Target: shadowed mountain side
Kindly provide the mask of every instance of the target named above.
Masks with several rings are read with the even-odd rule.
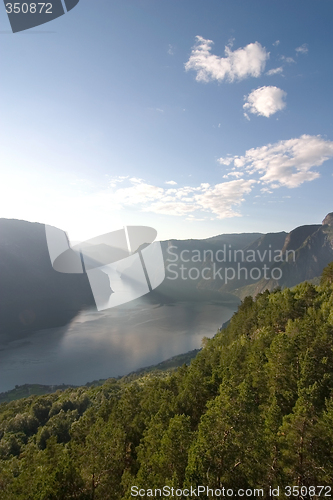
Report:
[[[266,263],[270,268],[270,263],[275,250],[281,252],[287,236],[286,232],[263,234],[258,233],[225,235],[204,240],[188,240],[184,241],[172,240],[168,242],[163,242],[162,246],[166,265],[166,279],[160,287],[161,291],[165,287],[177,289],[177,293],[195,288],[202,291],[214,290],[232,295],[233,290],[257,282],[249,277],[249,273],[253,267],[261,267]],[[230,270],[229,275],[235,273],[235,279],[225,282],[224,275],[226,268]],[[238,265],[243,269],[238,276]],[[182,264],[185,268],[183,275],[181,268]],[[190,275],[190,268],[193,268],[192,277]],[[246,261],[246,257],[252,257],[250,261]]]
[[[205,291],[214,291],[236,295],[242,299],[247,295],[255,296],[267,289],[272,290],[278,286],[283,287],[292,287],[303,281],[312,280],[320,276],[325,266],[333,260],[333,213],[329,213],[325,218],[322,225],[307,225],[296,228],[289,233],[284,232],[263,234],[258,233],[244,234],[222,235],[204,240],[170,241],[162,244],[166,265],[166,279],[159,289],[162,293],[164,288],[168,288],[168,295],[172,294],[172,288],[178,294],[185,294],[194,289]],[[195,268],[192,272],[192,278],[188,277],[190,268]],[[226,268],[231,279],[225,279]],[[185,268],[182,279],[181,264]],[[258,268],[251,276],[253,269]]]
[[[266,236],[262,233],[241,233],[237,234],[223,234],[208,238],[204,241],[210,244],[211,243],[225,244],[235,246],[236,244],[238,248],[245,248],[249,245],[258,240],[262,236]],[[191,240],[194,241],[201,241],[199,240]]]
[[[0,219],[0,335],[9,334],[12,340],[14,333],[18,334],[34,330],[56,327],[65,325],[81,310],[87,306],[95,306],[87,276],[82,274],[64,274],[54,271],[51,265],[46,242],[44,225],[18,220]]]
[[[292,287],[304,281],[311,281],[320,276],[323,270],[333,259],[333,218],[331,213],[324,220],[322,225],[304,226],[299,227],[289,233],[286,240],[283,250],[295,250],[295,259],[291,258],[287,261],[273,265],[280,268],[282,273],[281,279],[275,280],[261,280],[256,284],[252,284],[245,288],[234,291],[241,299],[248,295],[254,296],[262,292],[266,289],[271,291],[278,286],[282,288],[288,287]],[[329,224],[325,223],[327,220]]]
[[[287,236],[282,250],[284,254],[288,250],[296,250],[300,248],[304,243],[308,237],[315,233],[322,225],[307,225],[298,227],[290,232]]]

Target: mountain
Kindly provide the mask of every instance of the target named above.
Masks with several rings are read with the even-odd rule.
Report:
[[[287,237],[282,251],[285,256],[288,251],[294,252],[291,259],[286,260],[279,265],[283,276],[277,280],[261,280],[253,291],[252,296],[266,289],[272,291],[277,285],[282,288],[294,286],[303,281],[309,281],[319,277],[324,269],[333,259],[333,212],[326,216],[321,225],[305,226],[298,227],[289,233]]]
[[[166,269],[166,278],[162,284],[147,296],[145,300],[161,304],[179,301],[204,301],[222,304],[234,302],[248,295],[254,296],[266,289],[271,290],[277,287],[292,287],[301,282],[319,277],[325,266],[333,260],[333,212],[324,217],[322,225],[307,225],[298,227],[288,233],[284,232],[263,234],[259,233],[223,234],[206,239],[172,240],[161,242]],[[86,307],[96,307],[86,274],[62,274],[53,270],[48,253],[44,225],[16,220],[0,219],[0,335],[13,335],[41,329],[65,325]],[[103,274],[102,278],[108,286],[108,277]]]
[[[18,334],[33,330],[63,326],[76,316],[79,311],[85,307],[95,305],[88,280],[86,275],[62,274],[53,270],[48,253],[44,225],[18,220],[0,219],[0,335],[10,334],[12,339],[13,332]]]
[[[326,265],[333,260],[333,213],[329,213],[321,224],[300,226],[288,233],[284,232],[263,234],[253,233],[246,235],[222,235],[204,240],[190,240],[182,241],[172,240],[163,244],[163,248],[166,265],[166,279],[158,290],[168,289],[168,294],[172,294],[172,289],[176,289],[178,294],[187,290],[216,291],[220,293],[228,293],[243,298],[247,295],[255,296],[267,289],[271,291],[278,286],[282,288],[294,286],[301,282],[318,279]]]

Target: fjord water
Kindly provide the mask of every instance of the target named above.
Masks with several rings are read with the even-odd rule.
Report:
[[[33,332],[23,338],[9,341],[0,345],[0,392],[11,389],[17,384],[36,383],[50,385],[68,384],[79,385],[95,380],[124,375],[136,369],[158,363],[171,357],[200,347],[202,338],[214,336],[223,323],[229,319],[237,308],[236,304],[219,304],[212,302],[176,302],[172,304],[158,305],[140,300],[101,312],[88,311],[82,312],[69,324],[64,327]]]

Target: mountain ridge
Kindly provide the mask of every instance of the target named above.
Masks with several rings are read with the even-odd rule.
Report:
[[[173,239],[161,242],[166,268],[166,280],[146,299],[160,302],[186,300],[229,301],[249,294],[253,296],[267,289],[271,291],[278,286],[282,288],[294,286],[301,282],[317,278],[328,263],[333,260],[333,212],[326,215],[322,224],[300,226],[289,232],[223,234],[204,239],[179,240]],[[47,248],[44,225],[15,219],[0,219],[0,333],[2,341],[17,335],[24,335],[28,332],[65,325],[86,307],[96,307],[87,276],[57,273],[52,267]],[[273,276],[269,279],[256,279],[246,276],[255,267],[279,268],[283,276],[277,279]],[[191,276],[184,279],[180,276],[174,279],[175,273],[180,270],[181,256],[186,257],[184,262],[195,269]],[[238,279],[222,280],[217,270],[226,268],[228,264],[229,275],[240,266],[242,270]],[[221,262],[221,256],[226,255],[230,250],[238,252],[235,262]],[[238,257],[243,255],[255,255],[257,260],[240,262]],[[272,263],[273,252],[280,252],[284,260]],[[288,252],[294,252],[295,258],[289,261],[284,259]],[[193,279],[192,275],[199,274],[199,279]],[[198,262],[198,255],[204,256],[202,260]]]

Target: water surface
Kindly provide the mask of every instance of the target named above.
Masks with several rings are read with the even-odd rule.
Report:
[[[0,392],[12,389],[16,384],[37,383],[49,385],[68,384],[81,385],[98,379],[125,375],[138,368],[158,363],[175,355],[199,348],[203,337],[213,337],[221,324],[229,319],[235,310],[235,307],[211,303],[191,302],[180,302],[172,304],[156,305],[137,301],[133,303],[100,312],[87,311],[81,313],[66,327],[38,331],[23,339],[13,341],[0,346]]]

